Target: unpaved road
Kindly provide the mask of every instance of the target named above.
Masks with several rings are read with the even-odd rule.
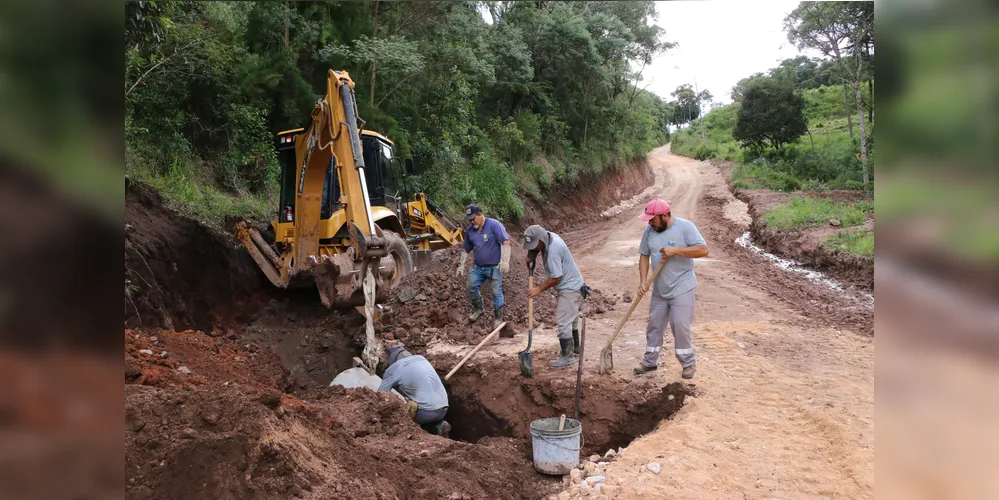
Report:
[[[637,217],[651,194],[669,200],[674,214],[695,221],[707,240],[711,255],[695,262],[698,281],[694,341],[699,366],[694,382],[698,395],[655,431],[638,438],[628,447],[624,456],[605,468],[611,477],[624,479],[622,498],[873,498],[874,466],[874,342],[870,337],[822,326],[767,291],[774,288],[759,281],[760,273],[741,273],[751,256],[719,241],[713,226],[747,223],[743,205],[732,199],[716,166],[671,154],[666,146],[649,155],[658,182],[645,193],[604,212],[608,218],[564,235],[588,283],[607,294],[633,292],[638,286],[637,249],[644,225]],[[642,301],[614,344],[615,373],[611,375],[654,388],[680,379],[680,367],[671,355],[672,339],[665,341],[659,373],[637,377],[631,371],[644,352],[647,302]],[[585,384],[599,384],[601,376],[596,373],[599,352],[629,304],[620,301],[612,311],[589,318],[585,359]],[[535,363],[546,363],[556,341],[548,318],[537,318],[543,325],[534,332],[545,353],[535,355]],[[501,341],[482,355],[516,358],[514,353],[524,347],[521,335]],[[704,196],[730,200],[723,210],[705,210]],[[651,461],[662,465],[661,473],[655,475],[645,467]]]

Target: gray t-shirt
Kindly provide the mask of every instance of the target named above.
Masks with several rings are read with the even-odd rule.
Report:
[[[411,355],[395,362],[385,372],[379,391],[388,391],[394,388],[408,399],[415,401],[420,409],[427,410],[438,410],[448,405],[448,396],[440,378],[433,367],[422,355]]]
[[[659,250],[665,246],[684,247],[706,245],[705,241],[693,223],[688,220],[678,217],[673,217],[674,221],[671,227],[660,233],[655,231],[651,226],[647,226],[643,234],[639,248],[640,255],[651,255],[649,273],[653,273],[663,259]],[[698,283],[694,272],[694,263],[692,258],[679,256],[671,256],[656,279],[653,286],[653,295],[659,298],[668,299],[684,294],[696,288]]]
[[[561,281],[554,287],[557,290],[578,290],[582,288],[584,284],[583,278],[567,246],[564,242],[557,234],[550,233],[550,241],[547,246],[545,254],[545,269],[549,278],[556,277],[562,277]]]

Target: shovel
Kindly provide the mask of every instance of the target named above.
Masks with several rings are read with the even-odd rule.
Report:
[[[528,343],[526,349],[518,353],[520,365],[520,370],[523,377],[528,378],[532,378],[534,373],[533,359],[530,351],[533,337],[533,296],[528,301],[529,330],[528,331]],[[529,278],[529,288],[533,288],[533,281],[535,265],[533,258],[528,264]]]
[[[610,373],[613,369],[612,344],[644,295],[636,297],[604,347],[600,353],[599,375],[604,375]],[[645,284],[646,288],[650,288],[649,293],[651,293],[651,288],[654,281],[665,265],[668,259],[664,258],[657,267],[652,275]]]

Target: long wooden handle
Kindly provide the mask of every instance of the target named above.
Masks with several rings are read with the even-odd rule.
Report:
[[[640,295],[634,300],[624,316],[617,326],[615,330],[605,346],[605,349],[609,348],[618,335],[644,295]],[[658,275],[665,265],[668,259],[664,258],[654,271],[653,275],[649,278],[645,284],[646,288],[650,288]]]
[[[474,349],[470,352],[445,376],[444,380],[447,380],[487,342],[503,328],[506,326],[506,322],[503,322],[480,342]]]
[[[565,414],[561,414],[559,424],[558,430],[560,431],[564,430],[565,420],[566,420],[566,416]]]
[[[529,331],[533,329],[533,297],[529,297],[529,309],[528,313],[529,317]],[[529,289],[534,287],[533,274],[529,278]]]

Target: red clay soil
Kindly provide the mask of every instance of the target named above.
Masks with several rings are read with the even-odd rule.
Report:
[[[266,498],[516,498],[541,498],[558,490],[560,478],[545,478],[534,473],[525,441],[499,438],[478,446],[427,434],[409,420],[399,400],[388,394],[358,389],[331,388],[324,391],[322,401],[308,401],[231,383],[227,387],[205,386],[189,390],[126,385],[126,497],[131,498],[204,498],[227,499]]]

